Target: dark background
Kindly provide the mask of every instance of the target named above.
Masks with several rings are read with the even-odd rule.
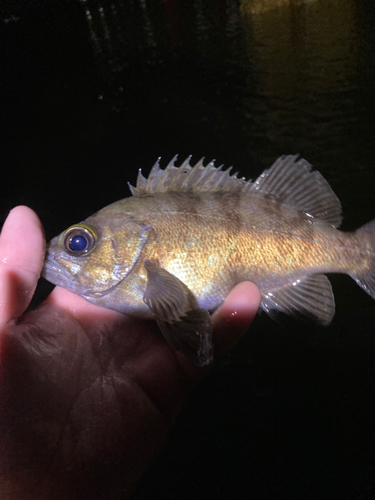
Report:
[[[0,5],[0,60],[1,220],[16,204],[27,204],[39,214],[49,238],[108,204],[129,194],[127,180],[134,184],[139,167],[146,175],[159,155],[164,166],[173,155],[214,158],[220,163],[233,164],[244,176],[254,178],[281,154],[300,153],[324,174],[343,204],[344,230],[353,230],[374,217],[375,137],[375,2],[348,0],[199,0],[193,1],[95,0],[3,0]],[[328,329],[283,318],[278,325],[262,314],[239,346],[193,391],[176,423],[163,450],[137,488],[133,499],[324,499],[339,498],[362,499],[375,497],[375,303],[346,276],[332,276],[338,312]],[[39,301],[50,287],[42,281],[36,297]]]

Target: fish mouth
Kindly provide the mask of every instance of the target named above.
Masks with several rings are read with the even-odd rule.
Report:
[[[62,281],[68,280],[71,281],[73,277],[68,270],[58,264],[54,258],[50,256],[47,256],[44,261],[43,267],[41,273],[43,277],[54,284],[58,284]]]
[[[45,279],[53,284],[70,290],[80,295],[99,296],[108,293],[108,289],[99,291],[92,288],[88,288],[83,284],[76,281],[74,275],[70,272],[65,267],[58,263],[54,257],[49,255],[45,258],[41,274]],[[79,264],[75,264],[77,267],[77,271],[83,267]]]
[[[57,262],[55,258],[49,255],[47,255],[44,262],[41,274],[46,280],[57,286],[60,286],[80,295],[90,297],[100,297],[106,295],[114,290],[123,280],[126,276],[113,284],[108,284],[107,288],[101,289],[89,288],[83,284],[76,281],[74,275],[63,266]],[[80,264],[75,264],[78,273],[83,268]]]
[[[79,288],[79,284],[74,281],[74,276],[65,268],[58,263],[53,256],[47,256],[44,261],[42,269],[41,274],[47,281],[49,281],[55,285],[64,287],[69,289],[75,291]]]

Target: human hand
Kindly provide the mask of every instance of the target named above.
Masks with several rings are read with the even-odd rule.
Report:
[[[68,290],[56,287],[45,302],[37,309],[22,316],[29,304],[42,268],[45,246],[42,226],[34,212],[26,207],[17,207],[9,213],[0,236],[0,496],[3,500],[45,500],[117,498],[121,491],[128,491],[144,470],[164,440],[171,422],[180,408],[187,389],[204,375],[208,368],[196,368],[181,353],[173,351],[164,340],[154,322],[148,322],[128,317],[115,311],[93,305]],[[213,315],[215,352],[217,357],[223,355],[248,328],[259,308],[260,295],[256,286],[248,282],[237,285],[230,293],[224,303]]]

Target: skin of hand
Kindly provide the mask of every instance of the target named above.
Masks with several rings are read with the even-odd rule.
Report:
[[[0,499],[5,500],[46,500],[124,498],[156,453],[165,439],[169,427],[180,408],[187,390],[205,374],[208,368],[196,368],[180,353],[174,351],[167,345],[154,322],[141,321],[91,304],[68,290],[56,287],[44,303],[35,310],[25,314],[39,279],[45,251],[44,233],[39,219],[31,209],[20,205],[12,210],[4,224],[0,237]],[[247,331],[261,303],[259,291],[254,284],[245,282],[236,286],[213,316],[215,352],[218,359]]]

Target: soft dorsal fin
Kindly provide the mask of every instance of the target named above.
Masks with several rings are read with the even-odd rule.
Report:
[[[244,178],[238,179],[236,174],[230,175],[232,167],[222,171],[223,166],[215,167],[214,161],[209,162],[205,167],[203,163],[204,157],[193,166],[190,165],[191,155],[178,167],[174,166],[178,156],[176,155],[167,166],[164,170],[160,168],[159,163],[160,157],[152,168],[147,180],[139,170],[136,187],[129,185],[132,194],[136,196],[141,196],[146,194],[176,191],[184,192],[189,191],[200,192],[227,191],[236,192],[249,190],[251,186],[251,182],[247,182]]]
[[[321,219],[335,227],[339,226],[342,219],[340,202],[328,183],[318,171],[312,171],[312,165],[302,158],[298,159],[298,155],[289,155],[278,158],[272,166],[261,174],[252,184],[250,191],[255,191],[268,195],[272,195],[276,200],[297,210],[305,212],[314,217]]]

